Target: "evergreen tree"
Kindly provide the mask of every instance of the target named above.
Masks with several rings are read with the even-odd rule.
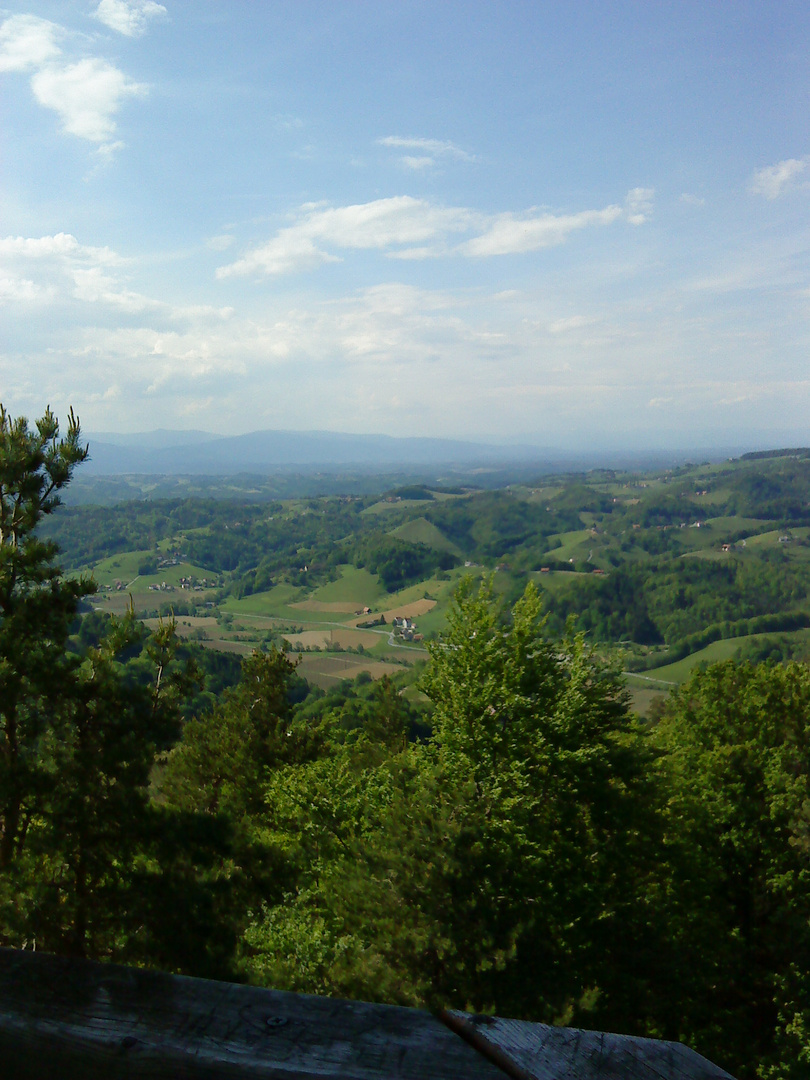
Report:
[[[38,539],[35,528],[60,504],[60,492],[70,480],[74,467],[87,458],[87,448],[81,445],[79,420],[70,412],[67,435],[60,439],[58,422],[50,410],[31,428],[24,417],[13,419],[0,404],[0,871],[7,870],[24,847],[27,831],[51,781],[42,763],[41,745],[48,732],[53,710],[57,707],[65,683],[72,675],[74,665],[64,648],[81,599],[96,590],[91,580],[65,579],[54,562],[56,545]]]
[[[78,420],[71,411],[65,437],[50,409],[32,428],[24,418],[12,419],[0,405],[0,944],[41,948],[81,956],[130,958],[208,974],[227,971],[227,921],[207,925],[198,913],[212,910],[202,896],[216,893],[215,866],[227,849],[223,838],[201,834],[186,814],[187,838],[150,799],[149,787],[156,754],[168,748],[179,734],[180,706],[196,681],[193,665],[179,664],[173,621],[147,636],[131,611],[123,620],[112,620],[109,633],[90,648],[67,647],[82,598],[96,591],[91,579],[65,578],[56,562],[56,545],[38,538],[37,527],[60,505],[60,493],[86,455]],[[186,933],[175,943],[164,931],[172,905],[185,911]]]

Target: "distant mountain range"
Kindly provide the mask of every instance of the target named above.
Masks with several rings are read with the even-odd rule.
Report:
[[[604,468],[638,470],[675,467],[686,462],[716,461],[752,450],[752,445],[683,449],[597,449],[592,445],[577,450],[490,441],[475,442],[451,439],[352,434],[326,431],[266,430],[235,436],[222,436],[200,431],[162,429],[148,432],[126,434],[99,432],[85,435],[90,448],[90,459],[79,472],[87,483],[105,477],[141,476],[186,477],[270,476],[355,474],[359,476],[400,474],[421,475],[425,480],[443,474],[472,477],[478,470],[499,473],[499,483],[510,483],[509,472],[525,476],[530,471],[543,474]]]
[[[383,435],[359,435],[322,431],[260,431],[238,436],[216,436],[204,432],[159,430],[147,433],[122,435],[106,432],[87,435],[91,457],[82,471],[85,475],[152,474],[218,475],[283,471],[329,471],[350,468],[385,472],[396,468],[444,465],[497,465],[546,461],[552,456],[558,460],[567,455],[530,446],[510,446],[432,438],[400,438]]]

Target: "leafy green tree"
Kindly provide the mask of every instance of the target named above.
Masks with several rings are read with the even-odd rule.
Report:
[[[211,711],[186,722],[179,742],[164,759],[158,787],[158,801],[171,820],[186,818],[201,837],[210,829],[212,842],[220,843],[223,858],[219,872],[208,871],[209,888],[197,897],[195,909],[200,916],[209,911],[215,946],[211,962],[232,954],[237,936],[243,933],[253,911],[278,903],[289,884],[290,866],[284,847],[263,819],[266,786],[286,765],[311,758],[317,751],[318,740],[305,723],[293,723],[293,699],[299,688],[294,665],[276,648],[266,653],[255,652],[243,660],[240,681],[226,692]],[[181,928],[181,937],[195,941],[194,935]]]
[[[546,640],[537,595],[530,586],[505,623],[488,585],[477,593],[469,582],[459,593],[444,641],[432,648],[432,662],[421,684],[434,703],[432,739],[425,743],[384,742],[372,723],[319,760],[274,774],[268,789],[267,822],[298,867],[297,882],[283,906],[269,907],[247,932],[249,963],[256,975],[290,987],[413,1004],[445,1003],[552,1021],[603,1002],[601,1016],[638,1002],[643,972],[623,968],[624,947],[654,955],[646,922],[647,838],[656,821],[644,776],[648,759],[632,725],[623,688],[615,673],[599,664],[577,636],[560,643]]]
[[[339,707],[328,708],[316,718],[321,752],[309,761],[289,763],[268,773],[262,822],[267,837],[285,856],[289,874],[283,896],[263,901],[245,929],[242,953],[245,966],[253,980],[287,989],[410,1004],[424,1003],[427,995],[416,989],[412,973],[393,965],[387,944],[407,936],[409,928],[396,919],[405,914],[402,903],[382,889],[374,868],[390,865],[389,844],[397,842],[389,828],[389,808],[397,790],[394,774],[397,763],[407,759],[407,715],[390,683],[367,699],[347,698]]]
[[[189,720],[184,727],[182,739],[167,758],[161,785],[162,796],[175,807],[215,814],[222,812],[237,821],[255,816],[263,807],[263,793],[269,770],[307,754],[307,738],[300,726],[294,727],[290,691],[296,668],[281,651],[272,646],[267,653],[254,652],[243,661],[240,682],[227,691],[211,713]]]
[[[70,669],[63,670],[59,699],[51,708],[38,750],[38,766],[47,780],[42,798],[28,826],[24,849],[18,853],[13,877],[18,886],[15,909],[18,932],[35,937],[38,947],[73,955],[107,956],[117,954],[133,928],[128,919],[133,897],[135,869],[151,842],[152,814],[149,802],[149,780],[155,756],[178,736],[180,704],[194,673],[174,663],[177,641],[172,624],[165,624],[144,642],[142,631],[131,612],[125,619],[113,620],[111,630],[98,646],[73,659]],[[151,681],[136,677],[137,665],[120,663],[119,656],[142,645]]]
[[[674,906],[671,929],[681,962],[667,1004],[679,1026],[672,1031],[742,1078],[806,1078],[810,1064],[810,843],[810,671],[805,664],[739,664],[729,661],[695,673],[689,682],[669,696],[654,738],[667,755],[661,760],[669,788],[667,841],[673,873]]]
[[[504,626],[488,585],[476,592],[470,582],[461,589],[442,644],[431,647],[432,661],[422,685],[434,703],[432,755],[438,786],[458,792],[457,816],[466,823],[452,839],[449,864],[457,864],[443,922],[455,941],[453,961],[436,981],[449,996],[513,1015],[558,1018],[571,1009],[599,1007],[606,1014],[635,993],[631,970],[620,973],[627,926],[635,927],[639,955],[650,941],[644,918],[649,838],[655,831],[654,799],[646,779],[649,758],[629,711],[627,694],[617,672],[601,663],[578,635],[569,632],[562,642],[547,639],[537,591],[529,584]]]

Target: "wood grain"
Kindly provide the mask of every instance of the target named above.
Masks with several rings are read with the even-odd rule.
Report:
[[[494,1017],[474,1017],[464,1012],[448,1011],[445,1022],[484,1056],[490,1046],[494,1052],[493,1058],[507,1075],[511,1074],[517,1080],[652,1080],[734,1080],[730,1075],[690,1049],[677,1043],[569,1028],[562,1028]],[[501,1064],[503,1058],[510,1064]]]
[[[195,1080],[199,1078],[290,1080],[427,1080],[503,1080],[503,1074],[425,1011],[300,995],[4,949],[0,950],[0,1076],[16,1080],[141,1080]]]
[[[734,1080],[728,1074],[679,1044],[451,1012],[443,1014],[443,1021],[421,1010],[295,994],[0,948],[0,1079],[18,1080],[282,1080],[502,1080],[506,1075],[518,1080]]]

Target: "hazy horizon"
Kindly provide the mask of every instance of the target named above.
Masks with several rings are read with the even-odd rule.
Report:
[[[322,429],[264,429],[245,432],[209,432],[198,429],[162,429],[135,432],[99,431],[82,433],[84,442],[107,449],[114,447],[147,454],[168,450],[182,450],[192,453],[197,449],[215,448],[219,445],[245,444],[251,439],[256,444],[281,445],[285,439],[293,443],[308,440],[328,447],[330,438],[335,438],[335,445],[361,443],[375,444],[375,440],[403,448],[403,457],[388,456],[387,462],[408,461],[407,446],[434,446],[480,448],[484,456],[489,449],[502,461],[542,461],[553,457],[575,461],[615,457],[652,459],[674,454],[681,459],[690,454],[695,460],[706,458],[717,461],[751,452],[789,450],[803,447],[800,440],[776,445],[765,439],[740,441],[733,443],[699,444],[695,443],[644,445],[623,442],[541,444],[515,439],[454,439],[445,437],[396,435],[383,432],[360,433]],[[511,459],[509,451],[515,451]]]

